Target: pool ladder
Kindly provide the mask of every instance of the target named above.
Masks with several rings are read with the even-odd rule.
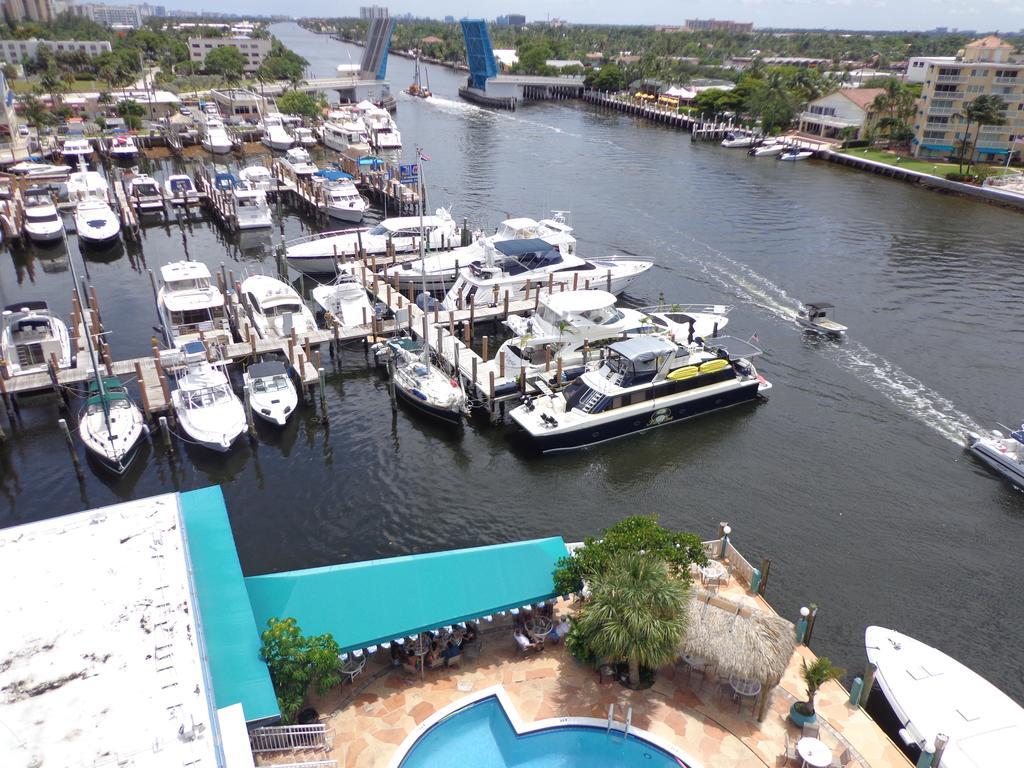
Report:
[[[606,733],[610,734],[613,724],[618,724],[615,715],[616,704],[612,702],[609,706]],[[632,711],[632,706],[628,706],[626,710],[625,720],[623,724],[623,732],[624,739],[628,737],[629,731],[631,727]]]

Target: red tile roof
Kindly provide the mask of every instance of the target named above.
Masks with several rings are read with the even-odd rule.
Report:
[[[870,112],[872,104],[877,96],[886,92],[884,88],[847,88],[840,90],[840,93],[866,112]]]

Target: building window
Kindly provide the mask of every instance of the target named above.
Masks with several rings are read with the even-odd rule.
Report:
[[[930,131],[926,130],[923,134],[923,139],[944,139],[946,136],[946,131],[938,130],[932,130]]]
[[[935,93],[957,93],[957,86],[954,84],[938,84],[935,88]]]
[[[928,117],[928,124],[948,124],[950,119],[948,116],[933,116]]]

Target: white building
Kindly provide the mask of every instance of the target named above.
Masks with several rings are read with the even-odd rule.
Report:
[[[75,14],[86,17],[99,24],[112,27],[138,28],[142,25],[143,15],[139,6],[133,5],[109,5],[94,3],[72,5],[70,9]]]
[[[880,88],[844,88],[810,101],[805,111],[800,115],[799,128],[800,132],[830,139],[842,137],[846,133],[853,133],[849,138],[856,139],[862,138],[863,131],[876,118],[872,106],[876,98],[885,91]]]
[[[20,64],[35,59],[40,45],[44,45],[54,52],[62,52],[81,51],[90,56],[95,56],[111,51],[111,44],[107,41],[51,41],[32,38],[23,40],[10,39],[6,40],[0,40],[0,57],[5,63]]]
[[[226,46],[235,47],[241,52],[246,61],[244,69],[246,73],[253,73],[257,71],[270,52],[272,43],[269,39],[263,39],[243,37],[199,38],[190,37],[188,40],[190,60],[203,65],[207,54],[214,49]]]

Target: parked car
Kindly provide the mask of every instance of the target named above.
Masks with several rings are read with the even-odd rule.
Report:
[[[19,136],[24,137],[28,137],[30,134],[29,127],[23,124],[18,126],[18,132]]]
[[[189,117],[193,114],[188,107],[181,106],[183,107],[179,107],[179,113],[184,116]]]

